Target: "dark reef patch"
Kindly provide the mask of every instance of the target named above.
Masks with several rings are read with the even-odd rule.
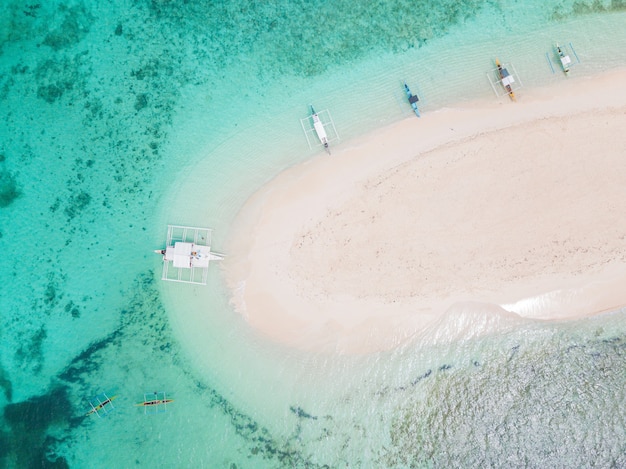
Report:
[[[318,417],[312,415],[303,410],[301,407],[297,406],[290,406],[290,411],[294,414],[299,418],[302,419],[308,419],[317,420]]]
[[[83,69],[88,61],[87,53],[80,53],[70,56],[61,53],[54,60],[50,59],[42,60],[33,71],[37,85],[37,97],[51,104],[55,103],[67,95],[70,102],[82,98],[81,94],[84,89],[87,76]]]
[[[86,349],[73,358],[66,368],[58,375],[58,378],[69,383],[81,383],[85,382],[85,377],[94,372],[102,365],[103,360],[102,356],[109,346],[115,344],[119,344],[119,340],[122,336],[122,331],[118,328],[110,334],[89,345]]]
[[[80,318],[81,312],[80,314],[80,310],[77,305],[75,305],[73,301],[70,300],[65,306],[64,309],[65,312],[71,314],[72,317],[76,319]]]
[[[50,30],[44,39],[43,44],[50,47],[56,51],[72,46],[80,42],[88,33],[92,24],[94,19],[88,10],[81,4],[71,7],[61,4],[58,8],[58,12],[63,18],[61,24]]]
[[[0,388],[2,388],[4,395],[8,402],[12,401],[12,384],[5,369],[0,365]]]
[[[57,83],[42,85],[38,87],[37,92],[37,96],[42,99],[49,103],[53,103],[62,97],[66,90],[72,90],[72,82],[58,82]]]
[[[59,468],[68,467],[67,462],[54,454],[54,444],[57,442],[46,434],[50,426],[63,426],[68,424],[73,414],[73,409],[69,400],[67,387],[62,386],[52,388],[49,393],[31,398],[22,402],[9,404],[5,407],[3,417],[5,423],[10,427],[11,431],[1,439],[7,443],[8,448],[3,451],[6,459],[10,458],[17,463],[17,467],[29,468],[42,467],[55,467]]]
[[[626,11],[626,0],[593,0],[589,1],[581,0],[577,0],[571,3],[569,2],[563,2],[555,7],[554,8],[551,14],[551,19],[558,21],[577,16],[581,16],[593,14],[606,13],[610,13]]]
[[[141,93],[136,96],[134,107],[136,111],[139,111],[143,109],[148,106],[148,95],[145,93]]]
[[[0,208],[5,208],[12,204],[21,195],[21,191],[18,188],[15,176],[11,172],[4,168],[0,168]]]
[[[147,22],[174,23],[167,28],[178,31],[206,31],[210,41],[197,47],[198,60],[215,64],[220,68],[228,66],[243,56],[265,57],[258,62],[272,65],[256,72],[267,78],[274,74],[310,76],[319,75],[334,65],[355,61],[375,51],[404,51],[420,47],[432,39],[442,36],[455,26],[479,14],[484,5],[498,6],[487,0],[422,0],[417,7],[414,0],[400,0],[392,2],[354,2],[350,0],[339,0],[331,2],[259,2],[248,1],[214,3],[207,7],[206,3],[197,1],[179,2],[149,2],[150,18]]]
[[[68,203],[64,211],[67,218],[71,220],[87,207],[91,201],[91,195],[85,191],[81,191],[81,192],[74,194],[69,198]]]
[[[32,373],[36,374],[40,373],[43,367],[44,358],[43,351],[43,344],[48,335],[45,327],[43,325],[31,332],[30,337],[24,337],[20,345],[15,351],[15,358],[16,362],[21,364],[22,368],[30,365]]]

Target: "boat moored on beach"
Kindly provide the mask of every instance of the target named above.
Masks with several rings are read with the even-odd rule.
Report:
[[[571,60],[569,56],[565,52],[563,48],[557,43],[555,46],[555,49],[560,61],[561,65],[562,68],[565,74],[568,74],[570,70]]]
[[[514,77],[510,74],[508,70],[501,64],[498,58],[496,58],[495,61],[501,84],[511,99],[511,100],[516,101],[516,97],[514,92],[512,86],[515,81]]]
[[[552,73],[556,73],[554,64],[561,68],[565,75],[568,76],[572,66],[580,63],[580,59],[572,43],[570,42],[566,45],[561,45],[560,43],[556,42],[551,51],[547,51],[545,54],[548,64]]]
[[[300,119],[301,125],[310,148],[312,149],[317,146],[322,146],[330,156],[330,142],[340,139],[329,110],[316,111],[313,105],[309,104],[310,113],[307,117]]]
[[[417,117],[421,117],[420,114],[417,104],[418,101],[419,103],[419,97],[416,95],[412,94],[411,90],[406,82],[404,82],[404,85],[405,91],[407,95],[408,100],[412,107]]]
[[[310,106],[311,113],[311,117],[313,121],[313,125],[316,133],[320,141],[324,147],[327,153],[330,155],[329,143],[327,135],[323,124],[320,119],[318,114],[315,110],[312,104]]]

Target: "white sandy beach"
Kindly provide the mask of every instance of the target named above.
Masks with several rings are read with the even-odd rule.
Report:
[[[564,78],[558,87],[520,90],[517,104],[504,99],[466,104],[458,108],[427,112],[377,131],[357,141],[338,144],[331,157],[323,154],[284,172],[251,197],[236,219],[222,269],[233,292],[233,303],[250,325],[274,340],[304,349],[333,350],[350,353],[390,349],[408,340],[450,338],[456,334],[481,333],[523,321],[565,319],[615,309],[626,303],[626,70],[621,70],[593,78]]]

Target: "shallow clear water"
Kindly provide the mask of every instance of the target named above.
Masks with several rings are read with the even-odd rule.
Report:
[[[0,25],[0,244],[3,251],[0,316],[0,459],[6,467],[38,467],[56,461],[58,467],[385,467],[515,466],[540,467],[625,466],[625,311],[566,324],[524,324],[487,338],[457,340],[449,345],[412,344],[387,352],[358,357],[303,353],[265,341],[231,310],[219,268],[212,269],[207,288],[159,283],[160,260],[150,251],[163,245],[167,223],[212,226],[217,250],[227,242],[231,222],[249,194],[284,168],[321,153],[308,148],[300,124],[309,103],[331,111],[343,145],[371,129],[411,116],[400,84],[405,78],[423,98],[423,114],[460,101],[495,98],[486,77],[494,56],[513,63],[526,87],[551,85],[565,78],[550,71],[545,55],[553,42],[572,43],[582,62],[572,69],[572,79],[626,65],[626,8],[619,2],[460,2],[286,2],[117,1],[107,6],[85,1],[30,3],[5,1]],[[147,415],[133,405],[154,390],[166,390],[176,399],[165,414]],[[117,396],[114,412],[103,419],[85,415],[90,398],[103,391]]]

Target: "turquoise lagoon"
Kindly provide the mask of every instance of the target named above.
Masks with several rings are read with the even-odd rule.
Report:
[[[207,288],[160,283],[160,259],[151,252],[163,245],[167,223],[212,226],[216,250],[226,245],[232,221],[248,196],[283,169],[323,153],[308,148],[300,124],[309,103],[331,111],[344,145],[373,129],[412,116],[400,85],[405,78],[423,98],[422,115],[456,103],[495,98],[486,77],[495,56],[514,65],[526,87],[553,86],[566,78],[550,71],[545,55],[555,41],[573,45],[580,60],[568,79],[579,79],[626,65],[626,4],[622,1],[481,1],[277,2],[172,0],[32,2],[4,0],[0,26],[0,274],[0,464],[4,467],[160,467],[167,468],[390,467],[626,467],[626,310],[562,324],[532,323],[478,339],[467,336],[442,346],[415,342],[391,351],[361,356],[306,353],[269,342],[254,331],[232,310],[219,266],[212,267]],[[175,400],[166,413],[146,416],[136,405],[146,392],[166,390]],[[85,416],[90,398],[103,391],[116,396],[114,412],[104,418]]]

